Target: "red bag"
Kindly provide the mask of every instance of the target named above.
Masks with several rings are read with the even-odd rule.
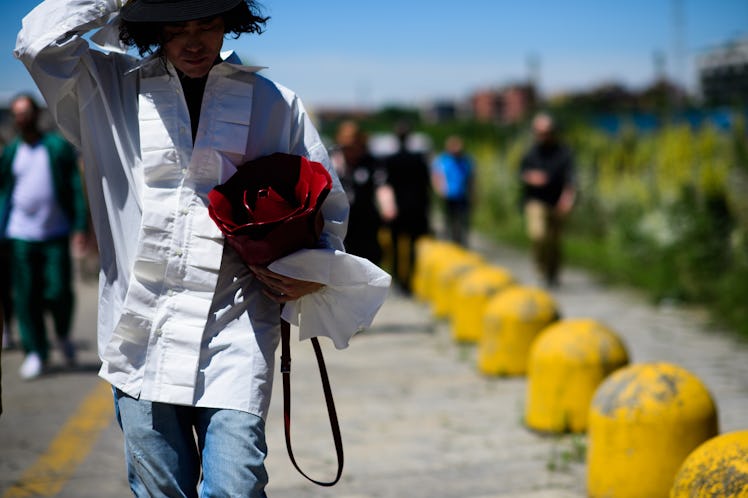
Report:
[[[324,222],[320,209],[332,186],[332,178],[323,165],[300,156],[277,153],[244,163],[224,184],[214,187],[209,193],[209,215],[224,234],[228,242],[248,265],[266,265],[299,249],[316,247]],[[284,408],[284,425],[287,450],[294,467],[306,478],[318,485],[331,486],[338,482],[342,474],[344,457],[339,425],[320,345],[316,337],[311,338],[320,371],[338,462],[337,476],[331,481],[320,481],[313,479],[303,472],[295,460],[290,441],[291,422],[290,385],[290,324],[281,319],[281,372],[283,376]]]
[[[209,214],[224,234],[228,242],[248,265],[266,265],[299,249],[316,247],[324,222],[320,208],[332,187],[332,179],[323,165],[300,156],[281,153],[275,153],[248,162],[238,167],[237,172],[223,184],[217,186],[209,192]]]

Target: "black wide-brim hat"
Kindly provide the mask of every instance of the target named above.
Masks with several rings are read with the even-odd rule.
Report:
[[[181,22],[215,16],[230,10],[246,0],[131,0],[122,7],[120,14],[121,18],[129,22]]]

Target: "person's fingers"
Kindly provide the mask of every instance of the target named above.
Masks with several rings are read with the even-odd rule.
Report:
[[[294,300],[316,291],[325,285],[316,282],[306,281],[296,279],[278,274],[263,267],[258,267],[252,266],[251,268],[260,282],[265,286],[264,293],[276,302],[286,302]]]
[[[278,293],[273,292],[266,288],[262,290],[263,294],[264,294],[273,301],[277,303],[282,304],[297,299],[297,297],[292,297],[286,294]]]

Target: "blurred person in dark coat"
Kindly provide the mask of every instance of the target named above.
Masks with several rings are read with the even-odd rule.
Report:
[[[0,307],[4,308],[4,316],[2,321],[3,331],[0,335],[2,342],[1,349],[12,349],[16,347],[16,342],[11,331],[12,313],[11,280],[11,271],[12,267],[10,259],[10,243],[5,237],[3,233],[0,233]]]
[[[2,349],[14,349],[17,345],[11,329],[12,319],[11,273],[10,250],[10,243],[5,237],[4,233],[0,232],[0,305],[3,309],[4,314],[2,323],[0,325],[4,326],[0,335]],[[0,155],[7,145],[7,141],[14,139],[15,131],[13,123],[3,123],[0,140]],[[6,128],[8,129],[6,141]],[[2,207],[0,207],[0,213],[2,213]]]
[[[1,355],[2,348],[0,348],[0,416],[3,410],[2,401],[2,362]],[[4,334],[5,330],[5,319],[3,311],[3,307],[0,302],[0,336]]]
[[[534,143],[522,159],[519,172],[522,191],[522,201],[527,233],[532,245],[533,258],[537,270],[545,285],[552,287],[559,285],[559,275],[561,264],[561,245],[563,224],[574,204],[576,192],[575,181],[575,169],[571,152],[559,139],[555,122],[549,114],[539,113],[532,121]]]
[[[333,164],[348,198],[350,209],[348,228],[344,243],[347,252],[367,259],[376,264],[381,263],[383,251],[379,241],[379,232],[384,222],[393,219],[395,211],[394,199],[391,188],[387,183],[387,175],[383,162],[371,154],[368,145],[368,137],[356,122],[348,120],[340,124],[336,136],[336,145],[330,153]]]
[[[403,292],[411,293],[411,281],[415,260],[415,243],[418,238],[431,232],[429,216],[431,189],[430,170],[423,153],[411,151],[408,147],[408,140],[411,135],[411,126],[407,123],[398,123],[395,132],[398,142],[399,150],[386,159],[387,181],[393,190],[397,212],[390,224],[390,229],[392,244],[392,272],[396,282]]]

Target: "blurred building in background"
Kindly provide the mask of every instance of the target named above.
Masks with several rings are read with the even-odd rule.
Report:
[[[536,91],[534,85],[528,84],[515,84],[493,89],[480,90],[473,93],[470,99],[473,115],[478,122],[495,122],[499,124],[516,124],[527,118],[534,110],[537,103]]]
[[[697,67],[703,100],[705,104],[712,106],[744,105],[748,104],[748,37],[732,41],[704,53],[697,59]]]
[[[549,107],[560,113],[583,117],[613,133],[626,123],[633,124],[637,129],[652,130],[674,117],[696,126],[706,121],[715,123],[721,128],[731,128],[733,117],[723,114],[728,109],[743,109],[744,113],[748,112],[748,37],[739,37],[696,55],[695,75],[700,83],[700,93],[689,92],[683,83],[669,76],[665,70],[665,56],[660,52],[655,52],[655,70],[651,80],[638,87],[631,87],[618,80],[590,82],[588,87],[542,96],[538,86],[538,62],[534,59],[529,62],[529,76],[510,82],[496,84],[489,82],[459,98],[441,98],[387,106],[381,108],[336,106],[311,109],[320,130],[332,130],[342,120],[351,119],[358,122],[379,119],[380,128],[389,127],[391,123],[380,123],[383,117],[394,121],[405,111],[410,119],[433,125],[463,121],[471,121],[499,126],[511,126],[525,123],[539,107]],[[390,144],[384,141],[378,144],[390,149]]]

